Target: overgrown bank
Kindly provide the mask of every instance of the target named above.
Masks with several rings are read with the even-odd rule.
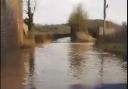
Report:
[[[124,59],[125,60],[127,60],[127,35],[126,31],[122,31],[124,32],[119,32],[115,34],[109,35],[103,37],[103,36],[98,38],[96,44],[97,47],[103,49],[105,51],[111,52]]]

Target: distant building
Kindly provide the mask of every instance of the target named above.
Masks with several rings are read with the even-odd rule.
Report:
[[[103,34],[105,34],[105,35],[110,35],[110,34],[113,34],[116,33],[118,30],[115,29],[114,28],[106,28],[105,31],[103,31],[103,27],[99,27],[99,36],[102,36]],[[104,33],[103,32],[104,32]]]
[[[87,25],[88,23],[88,27],[86,28],[88,28],[88,32],[95,37],[100,36],[104,35],[103,34],[103,20],[88,20]],[[114,34],[119,31],[121,31],[122,27],[121,26],[110,21],[106,21],[106,28],[104,32],[105,32],[105,35]]]

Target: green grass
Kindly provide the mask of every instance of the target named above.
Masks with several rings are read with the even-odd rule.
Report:
[[[125,60],[127,60],[127,40],[123,38],[120,36],[119,37],[117,36],[114,37],[113,35],[108,35],[110,36],[100,37],[101,38],[97,39],[96,46],[99,48],[103,49],[105,51],[113,53],[122,58]]]
[[[125,60],[127,60],[127,43],[123,43],[111,42],[100,42],[102,43],[98,43],[97,46],[99,48],[103,49],[105,51],[113,53],[122,58]]]

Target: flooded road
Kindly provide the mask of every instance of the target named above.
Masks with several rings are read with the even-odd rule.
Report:
[[[15,81],[11,84],[15,83],[14,86],[19,82],[15,82],[17,80],[21,81],[22,79],[22,88],[11,88],[14,85],[10,85],[10,88],[6,88],[7,89],[127,89],[127,68],[125,67],[126,63],[127,62],[120,61],[123,59],[120,59],[113,55],[102,51],[94,47],[92,43],[63,43],[62,39],[57,41],[62,42],[60,43],[52,43],[40,46],[37,47],[30,51],[31,50],[26,50],[22,52],[22,58],[21,58],[23,65],[21,65],[18,70],[18,66],[13,69],[9,69],[12,71],[17,73],[17,71],[21,71],[22,75],[20,76],[23,76],[19,78],[13,76],[12,80]],[[12,76],[11,74],[10,77]]]
[[[92,44],[88,43],[50,43],[52,44],[43,45],[45,46],[36,47],[33,53],[33,57],[31,58],[31,62],[28,63],[29,59],[25,61],[26,79],[25,83],[27,89],[126,89],[127,77],[127,70],[122,66],[125,65],[125,62],[121,62],[121,59],[118,58],[111,54],[104,52],[97,50],[99,49],[94,48]]]

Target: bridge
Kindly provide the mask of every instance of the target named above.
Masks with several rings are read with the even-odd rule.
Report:
[[[60,35],[60,33],[46,32],[39,32],[41,33],[36,33],[35,36],[35,42],[38,43],[42,43],[49,40],[50,41],[56,40],[60,38],[69,37],[71,37],[71,33],[66,33],[62,34],[62,32]]]

